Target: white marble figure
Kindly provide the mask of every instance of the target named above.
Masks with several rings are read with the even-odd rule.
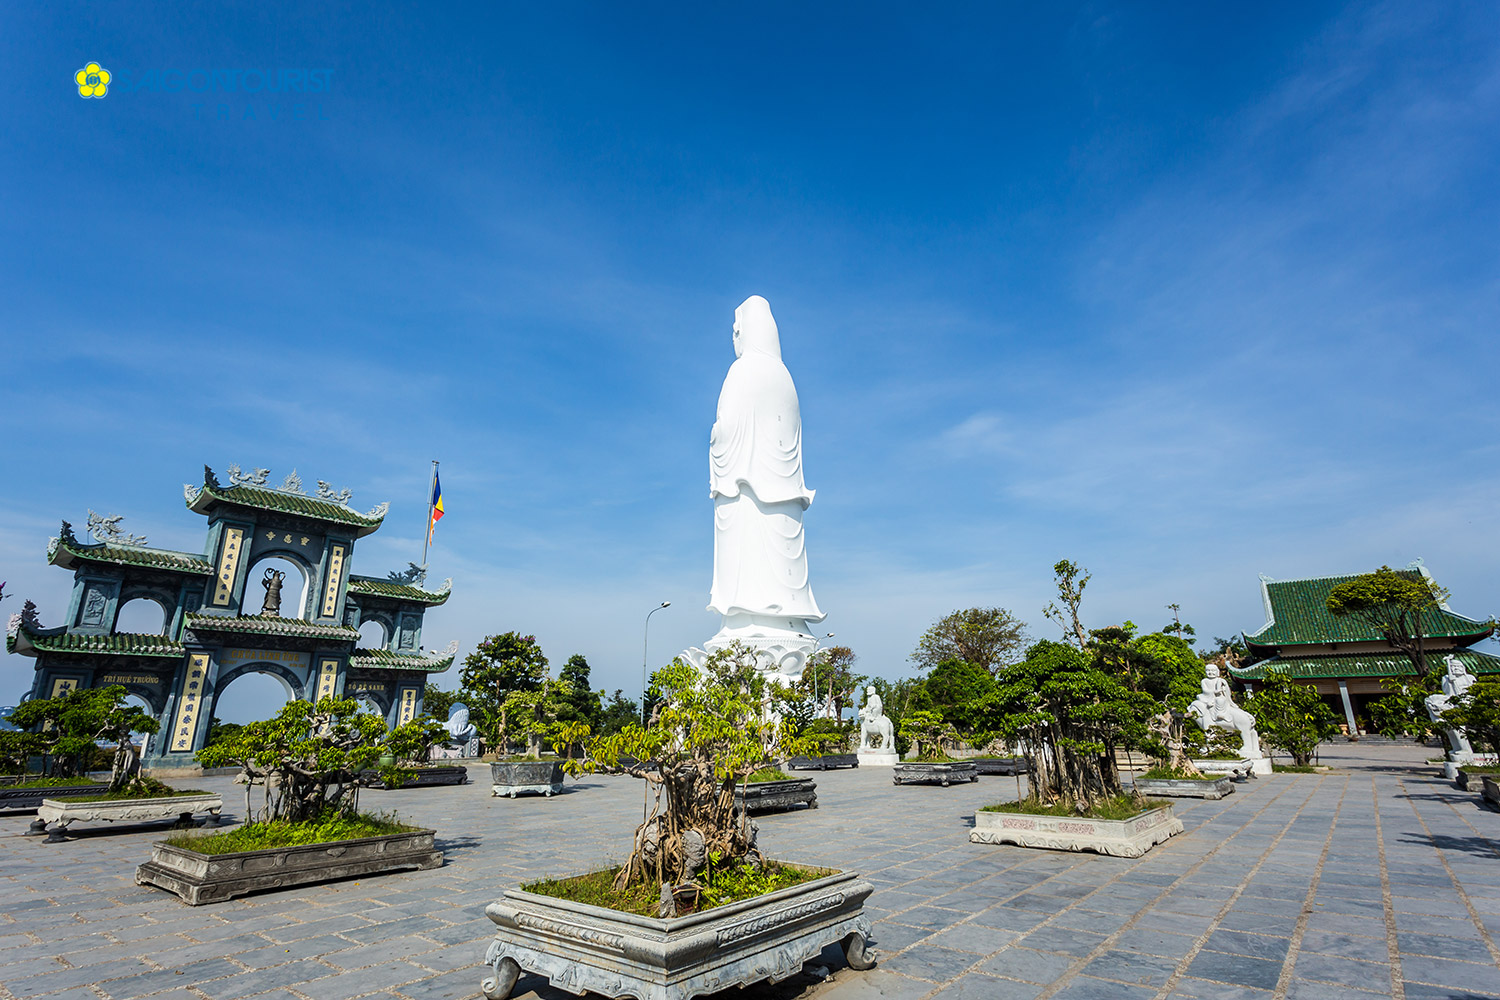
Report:
[[[815,494],[803,481],[800,407],[793,379],[782,361],[778,328],[766,299],[753,295],[736,308],[733,335],[735,356],[722,386],[710,440],[710,495],[714,504],[714,567],[709,609],[723,616],[720,631],[704,645],[710,653],[738,641],[753,652],[760,671],[787,682],[799,678],[815,647],[810,625],[824,620],[810,587],[802,519]],[[703,652],[691,649],[685,655],[691,662],[703,659]]]
[[[1220,676],[1217,665],[1210,663],[1206,668],[1199,695],[1188,706],[1188,712],[1203,731],[1207,732],[1211,727],[1239,733],[1242,739],[1242,753],[1245,758],[1253,760],[1263,757],[1252,715],[1233,702],[1228,682]]]
[[[443,724],[448,734],[445,748],[434,747],[432,755],[434,759],[449,759],[479,756],[479,743],[477,727],[470,722],[470,712],[462,702],[451,705],[449,719]]]
[[[1445,658],[1446,670],[1441,683],[1441,692],[1427,696],[1424,703],[1429,715],[1434,722],[1443,724],[1442,713],[1454,707],[1455,700],[1461,698],[1476,681],[1459,659],[1451,654]],[[1451,750],[1452,759],[1466,763],[1474,754],[1471,745],[1461,730],[1452,728],[1444,728]]]
[[[882,700],[873,686],[867,687],[864,705],[860,708],[861,734],[860,752],[875,750],[893,752],[895,748],[892,722],[884,713]],[[872,740],[872,736],[879,740],[878,747]]]

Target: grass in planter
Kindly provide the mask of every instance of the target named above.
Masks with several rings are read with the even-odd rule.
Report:
[[[297,823],[282,821],[250,823],[229,831],[209,834],[181,833],[171,835],[165,841],[168,845],[210,855],[324,843],[408,832],[419,829],[396,821],[393,815],[362,814],[353,816],[327,815],[315,820]]]
[[[1479,765],[1461,764],[1458,768],[1467,774],[1500,774],[1500,765]]]
[[[102,784],[86,777],[74,777],[72,778],[39,778],[14,784],[0,785],[0,790],[12,789],[51,788],[90,786],[102,786]]]
[[[1314,765],[1276,764],[1272,764],[1272,770],[1276,773],[1321,773],[1323,768]]]
[[[144,776],[139,778],[134,787],[122,791],[110,792],[84,798],[74,798],[69,801],[80,803],[159,798],[178,796],[210,794],[206,791],[193,789],[177,789],[161,781]]]
[[[1211,781],[1218,780],[1218,776],[1190,773],[1183,770],[1159,766],[1155,766],[1142,773],[1139,777],[1150,780],[1206,780]]]
[[[1143,812],[1168,806],[1168,802],[1150,799],[1138,800],[1131,796],[1125,795],[1102,801],[1087,813],[1081,814],[1068,802],[1044,803],[1034,800],[1004,803],[982,807],[982,811],[991,812],[1021,813],[1050,816],[1062,816],[1108,820],[1122,820],[1129,819]]]
[[[525,891],[648,917],[657,917],[661,903],[661,886],[642,882],[629,886],[622,892],[616,892],[612,886],[618,867],[560,879],[546,879],[520,886]],[[714,870],[700,897],[700,911],[751,898],[834,874],[834,870],[800,867],[768,861],[761,870],[747,865]],[[679,897],[679,914],[684,915],[691,910],[682,906]]]
[[[744,782],[766,782],[773,781],[794,780],[793,776],[788,774],[776,767],[768,767],[757,770],[745,778]]]

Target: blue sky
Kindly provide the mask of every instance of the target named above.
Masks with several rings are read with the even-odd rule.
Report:
[[[819,492],[806,520],[813,586],[832,630],[869,672],[897,677],[924,626],[955,607],[1002,604],[1047,636],[1052,563],[1066,556],[1093,570],[1084,620],[1160,626],[1174,601],[1206,637],[1260,626],[1259,572],[1280,578],[1362,571],[1423,557],[1462,614],[1500,611],[1492,554],[1500,517],[1493,380],[1500,263],[1500,14],[1487,4],[1286,4],[1280,5],[954,5],[939,14],[910,5],[322,5],[247,4],[180,10],[96,3],[0,6],[0,45],[11,93],[0,113],[0,323],[6,374],[0,408],[0,576],[51,625],[65,613],[70,576],[43,561],[58,520],[108,510],[159,546],[200,549],[204,522],[182,508],[180,485],[234,462],[353,488],[359,508],[392,502],[385,529],[356,548],[355,571],[381,574],[419,556],[430,459],[441,459],[449,515],[438,528],[432,575],[455,578],[454,600],[428,617],[429,646],[511,629],[535,633],[554,662],[586,652],[599,686],[638,688],[644,613],[670,599],[650,627],[654,663],[712,634],[706,447],[736,304],[753,292],[770,299],[803,404],[807,482]],[[153,71],[332,70],[326,94],[167,92],[136,84]],[[80,100],[70,78],[89,59],[117,74],[104,100]],[[0,702],[26,690],[32,660],[1,657]]]

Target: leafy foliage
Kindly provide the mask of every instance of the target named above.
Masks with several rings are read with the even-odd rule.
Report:
[[[958,660],[945,660],[934,668],[925,681],[926,692],[934,708],[960,731],[969,734],[975,727],[973,707],[996,687],[996,681],[988,671],[974,664]]]
[[[1381,678],[1380,684],[1388,693],[1383,697],[1369,703],[1368,708],[1376,730],[1388,738],[1411,737],[1424,740],[1438,729],[1425,708],[1425,699],[1439,689],[1439,675],[1431,673],[1412,677]]]
[[[952,612],[937,621],[924,632],[910,658],[922,670],[933,670],[945,661],[954,660],[975,665],[994,675],[1024,646],[1026,625],[1007,609],[997,607],[983,608],[976,607]]]
[[[1265,745],[1283,750],[1293,757],[1294,765],[1309,765],[1319,744],[1339,733],[1338,718],[1311,686],[1296,684],[1282,672],[1267,670],[1258,690],[1247,699],[1245,707],[1255,718],[1257,731]]]
[[[424,688],[422,702],[423,712],[440,721],[448,719],[453,704],[458,703],[461,699],[458,692],[448,691],[437,687],[429,681]]]
[[[1461,698],[1457,699],[1454,707],[1443,713],[1444,720],[1461,728],[1477,749],[1486,749],[1494,753],[1500,753],[1500,677],[1490,675],[1477,680]]]
[[[548,662],[534,636],[524,636],[513,631],[486,637],[466,659],[460,675],[463,699],[470,709],[472,720],[489,745],[503,751],[504,707],[507,695],[513,691],[540,691],[545,678]]]
[[[57,698],[26,700],[9,715],[9,721],[22,729],[33,731],[43,744],[43,753],[50,757],[50,774],[60,777],[69,776],[88,766],[102,740],[116,744],[109,787],[112,792],[129,790],[141,781],[139,751],[132,742],[132,733],[152,734],[159,730],[159,721],[136,706],[125,703],[126,689],[118,684],[104,687],[75,689]],[[16,741],[17,748],[25,741]]]
[[[388,752],[386,723],[381,716],[362,710],[358,700],[325,698],[315,705],[299,700],[287,703],[274,718],[247,724],[232,736],[197,752],[196,757],[205,767],[240,766],[247,776],[246,809],[252,820],[304,822],[330,814],[353,815],[357,808],[357,792],[362,782],[361,772],[375,768],[381,756]],[[263,810],[251,808],[250,795],[252,785],[260,785],[265,789]]]
[[[1032,796],[1041,803],[1064,802],[1067,808],[1089,810],[1097,803],[1124,793],[1114,758],[1115,749],[1144,749],[1160,756],[1161,748],[1152,741],[1148,725],[1161,708],[1149,693],[1132,689],[1107,656],[1043,639],[1028,649],[1024,660],[1006,671],[993,691],[975,709],[985,728],[1000,735],[1009,745],[1021,747],[1031,769]]]
[[[794,735],[786,721],[767,711],[769,705],[788,696],[788,692],[755,670],[753,655],[737,644],[712,655],[701,669],[679,659],[653,674],[649,691],[657,706],[647,728],[631,722],[619,732],[587,739],[588,727],[576,722],[558,734],[558,744],[584,742],[586,757],[563,765],[573,774],[616,768],[650,783],[657,795],[645,822],[638,827],[631,855],[616,877],[616,888],[643,881],[678,884],[701,873],[713,853],[732,861],[759,859],[749,818],[734,803],[733,787],[770,761],[809,751],[808,742]]]
[[[229,831],[208,834],[182,833],[169,836],[165,841],[172,846],[209,855],[323,843],[407,832],[416,828],[397,822],[391,817],[366,814],[348,815],[336,809],[302,822],[273,821],[249,823]]]
[[[1196,697],[1204,671],[1202,662],[1186,640],[1176,635],[1158,632],[1136,637],[1131,643],[1132,649],[1147,659],[1139,661],[1140,686],[1172,709],[1182,711]]]
[[[598,729],[602,720],[603,710],[601,703],[603,692],[591,689],[591,668],[584,654],[573,654],[566,662],[559,674],[559,680],[567,686],[565,692],[560,693],[555,715],[559,723],[581,722],[589,725],[591,729]]]
[[[813,695],[813,699],[820,710],[825,705],[831,706],[834,719],[843,719],[844,710],[856,702],[855,692],[866,679],[854,671],[858,655],[849,646],[832,646],[819,649],[808,669],[804,671],[803,678]]]
[[[602,705],[597,731],[601,736],[621,732],[627,725],[640,721],[640,708],[636,701],[624,697],[621,689],[616,689],[610,700]]]
[[[948,723],[940,712],[927,710],[918,710],[906,714],[901,724],[901,734],[909,744],[919,745],[919,760],[946,759],[948,751],[957,740],[957,734],[952,724]]]
[[[1372,628],[1410,659],[1419,676],[1428,674],[1422,623],[1423,614],[1435,608],[1448,598],[1448,592],[1423,575],[1412,578],[1382,566],[1377,572],[1360,576],[1333,587],[1326,601],[1327,610],[1336,617],[1352,617]]]
[[[1092,576],[1087,570],[1064,558],[1054,565],[1054,581],[1058,590],[1058,599],[1062,604],[1061,609],[1056,602],[1050,603],[1044,610],[1044,615],[1062,629],[1066,640],[1073,643],[1082,651],[1088,644],[1088,630],[1083,626],[1079,614],[1083,593]]]
[[[904,678],[893,682],[882,678],[869,678],[869,685],[875,688],[881,699],[884,713],[891,721],[899,754],[906,754],[911,744],[901,733],[901,727],[908,711],[932,710],[934,706],[927,690],[925,680],[918,678]]]

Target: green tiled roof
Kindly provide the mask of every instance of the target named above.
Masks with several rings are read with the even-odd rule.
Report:
[[[352,595],[409,601],[432,605],[440,605],[446,602],[451,593],[451,581],[438,591],[432,591],[414,586],[366,576],[350,575],[347,592]]]
[[[303,494],[295,494],[265,487],[243,485],[224,487],[212,476],[211,470],[205,469],[205,485],[188,499],[188,507],[199,513],[208,513],[218,504],[223,503],[289,514],[354,528],[357,538],[372,533],[381,525],[385,512],[382,506],[364,515],[341,503]]]
[[[51,564],[71,569],[78,560],[100,562],[203,575],[213,575],[213,567],[204,556],[176,551],[137,546],[98,544],[80,544],[70,531],[65,531],[49,545],[48,557]]]
[[[1253,646],[1282,646],[1286,645],[1383,641],[1383,636],[1353,616],[1341,618],[1333,616],[1326,608],[1327,597],[1335,586],[1356,579],[1356,575],[1283,581],[1266,580],[1263,584],[1269,603],[1271,620],[1257,632],[1245,634],[1246,641]],[[1423,614],[1424,635],[1439,638],[1483,635],[1489,631],[1483,623],[1436,607]],[[1414,568],[1395,571],[1411,579],[1421,579],[1421,573]]]
[[[1416,672],[1409,659],[1400,653],[1353,653],[1303,657],[1280,656],[1261,661],[1244,668],[1231,668],[1231,672],[1237,679],[1253,681],[1263,679],[1267,670],[1282,672],[1295,679],[1413,676]],[[1429,671],[1442,671],[1444,656],[1455,655],[1472,674],[1500,674],[1500,657],[1469,649],[1456,650],[1447,649],[1428,653]]]
[[[356,649],[349,659],[349,667],[363,669],[409,670],[433,673],[446,671],[451,665],[456,655],[452,653],[431,653],[424,655],[405,655],[397,654],[385,649]]]
[[[185,617],[185,628],[196,631],[212,631],[242,634],[254,634],[286,637],[356,641],[360,638],[357,630],[338,624],[309,622],[301,620],[259,615],[230,616],[199,613],[188,613]]]
[[[7,651],[35,656],[37,652],[77,653],[174,658],[183,656],[185,649],[183,645],[164,636],[132,633],[98,634],[64,633],[51,634],[34,632],[23,626],[7,639]]]

